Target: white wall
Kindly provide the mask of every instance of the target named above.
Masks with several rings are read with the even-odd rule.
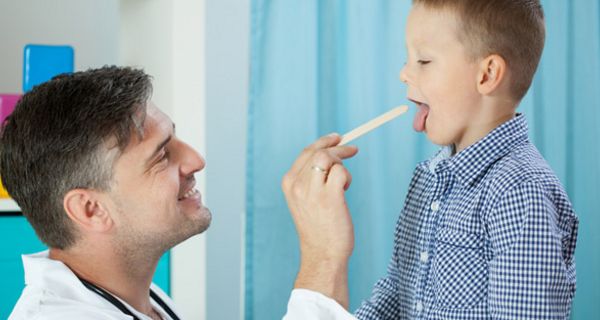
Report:
[[[154,77],[154,90],[153,101],[172,118],[177,127],[177,135],[201,153],[205,155],[205,143],[204,50],[204,1],[190,0],[121,0],[120,64],[142,67]],[[206,319],[206,248],[205,235],[199,235],[179,245],[172,250],[171,260],[171,294],[184,319]],[[206,196],[206,175],[204,171],[197,176],[200,191]],[[210,197],[203,196],[203,200],[210,205]]]
[[[197,176],[204,199],[213,212],[213,223],[205,235],[197,236],[172,249],[172,296],[185,319],[243,319],[244,267],[243,253],[244,245],[246,120],[247,106],[250,0],[0,0],[0,93],[21,93],[22,71],[22,50],[26,43],[59,44],[72,44],[75,48],[75,67],[79,70],[110,64],[130,65],[143,68],[154,77],[154,102],[171,117],[177,125],[177,135],[207,157],[207,170]]]
[[[113,0],[17,0],[0,0],[0,93],[22,93],[22,85],[23,48],[27,43],[48,44],[69,44],[75,47],[75,69],[80,70],[110,64],[116,64],[118,60],[119,0]]]
[[[122,0],[120,7],[120,17],[119,42],[120,46],[119,55],[119,64],[143,68],[147,73],[153,76],[154,95],[152,99],[159,107],[169,115],[173,116],[173,82],[174,66],[173,55],[174,5],[175,1],[163,0]]]
[[[244,311],[244,256],[246,193],[246,144],[249,65],[250,5],[250,0],[206,0],[206,87],[207,169],[207,193],[210,199],[210,206],[214,213],[214,218],[210,229],[207,233],[207,313],[207,319],[243,319]]]

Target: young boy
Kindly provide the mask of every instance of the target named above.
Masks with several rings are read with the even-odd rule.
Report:
[[[570,202],[558,179],[528,138],[526,119],[515,110],[529,87],[541,56],[545,34],[543,11],[538,0],[414,0],[406,31],[408,60],[399,77],[408,85],[408,98],[419,107],[413,125],[415,130],[425,132],[433,143],[445,146],[438,154],[417,166],[395,233],[395,245],[387,276],[376,283],[371,297],[356,311],[356,317],[366,319],[568,319],[575,288],[575,267],[574,258],[578,221]],[[315,317],[347,319],[350,315],[331,300],[307,290],[297,290],[292,295],[288,311],[290,318],[303,306],[310,306]],[[306,288],[325,293],[314,286],[302,286],[297,283],[296,288]]]

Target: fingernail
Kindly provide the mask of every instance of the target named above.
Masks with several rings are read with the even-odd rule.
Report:
[[[331,137],[339,136],[339,134],[335,132],[331,132],[333,133],[330,133],[326,136]]]

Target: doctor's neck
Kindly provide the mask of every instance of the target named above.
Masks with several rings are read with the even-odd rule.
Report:
[[[132,254],[114,246],[108,245],[104,242],[97,242],[93,244],[88,243],[84,246],[76,245],[65,250],[50,248],[49,253],[50,259],[61,261],[79,277],[105,290],[123,300],[142,313],[149,314],[153,313],[149,295],[149,291],[152,280],[160,255],[153,257],[146,255],[140,259],[140,254]]]

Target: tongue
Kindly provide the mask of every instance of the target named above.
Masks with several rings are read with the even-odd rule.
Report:
[[[425,105],[421,104],[417,104],[418,110],[414,117],[413,126],[414,130],[420,132],[425,130],[425,124],[427,116],[429,112],[429,107]]]

